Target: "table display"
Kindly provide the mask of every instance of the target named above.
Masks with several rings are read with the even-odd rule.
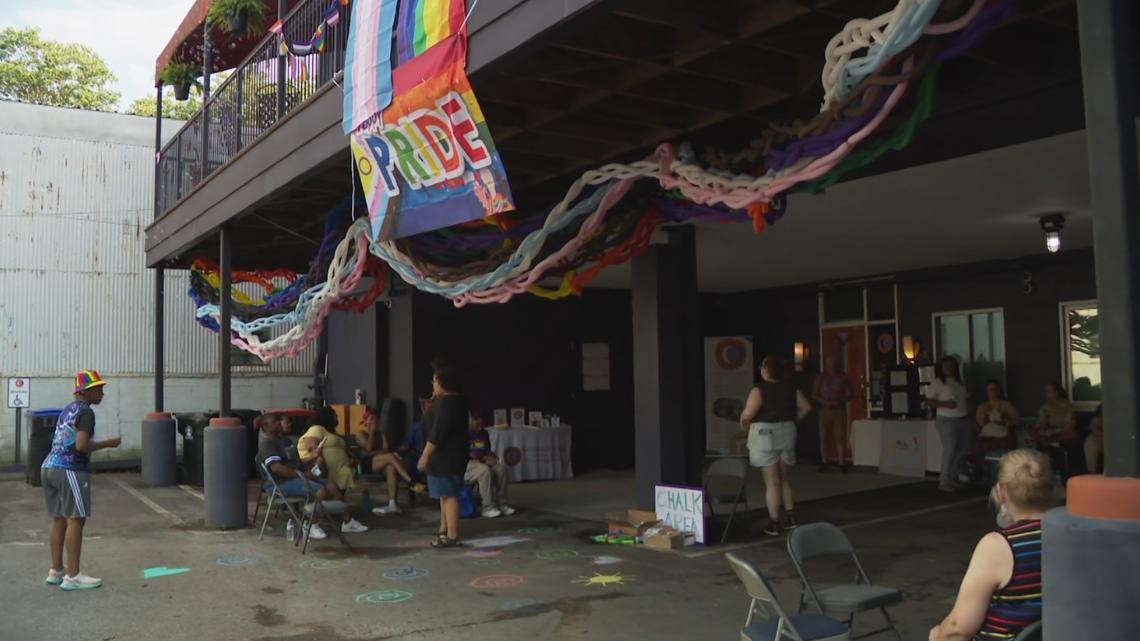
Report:
[[[857,420],[852,422],[852,439],[853,461],[855,465],[879,467],[881,472],[906,476],[923,476],[925,472],[941,472],[942,445],[934,420],[914,419],[886,419]]]
[[[514,482],[534,480],[556,480],[573,478],[571,459],[571,425],[562,422],[558,427],[538,428],[528,426],[499,430],[488,430],[491,448],[500,461],[507,465],[509,481]]]

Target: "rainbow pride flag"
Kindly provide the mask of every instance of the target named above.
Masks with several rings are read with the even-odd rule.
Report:
[[[465,17],[465,0],[401,0],[396,26],[397,65],[402,64],[459,32]]]
[[[367,200],[374,239],[383,241],[459,224],[513,210],[514,206],[506,171],[464,70],[466,59],[466,38],[456,33],[425,53],[393,69],[394,96],[378,121],[351,134],[351,145],[357,170]]]

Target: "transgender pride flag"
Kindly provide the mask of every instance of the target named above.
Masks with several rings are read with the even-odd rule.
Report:
[[[392,72],[391,49],[393,26],[397,10],[397,0],[355,0],[347,47],[343,110],[343,127],[346,135],[350,134],[377,117],[390,104],[392,97]]]

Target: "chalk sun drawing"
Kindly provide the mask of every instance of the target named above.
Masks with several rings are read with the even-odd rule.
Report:
[[[632,580],[632,576],[624,576],[620,573],[610,574],[605,574],[595,573],[592,577],[581,576],[576,580],[571,582],[585,586],[599,586],[604,587],[612,585],[624,585],[624,581]]]

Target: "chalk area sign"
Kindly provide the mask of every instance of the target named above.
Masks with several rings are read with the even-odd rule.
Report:
[[[30,403],[30,378],[22,377],[16,377],[7,379],[7,408],[27,408]]]
[[[656,485],[655,490],[655,502],[656,514],[661,523],[672,527],[682,532],[694,532],[696,543],[705,544],[704,494],[703,489],[676,486]]]

